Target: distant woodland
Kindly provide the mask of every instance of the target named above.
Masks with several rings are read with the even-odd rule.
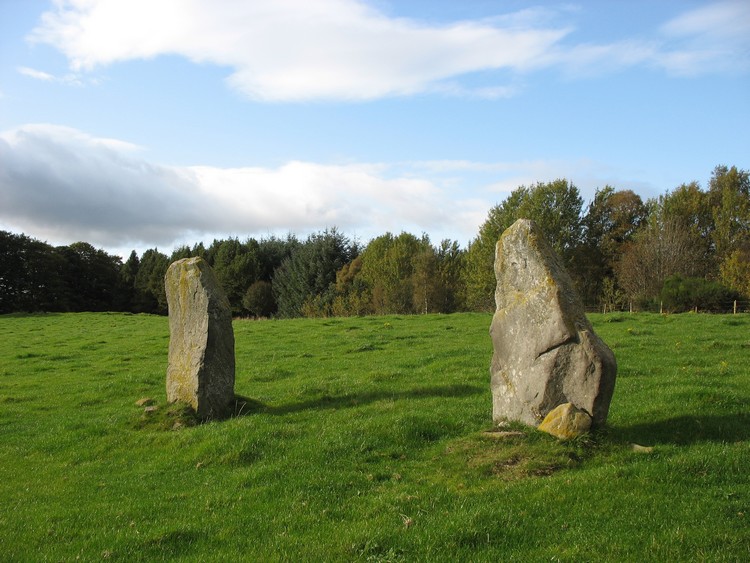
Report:
[[[750,301],[750,172],[733,167],[716,166],[706,189],[694,181],[645,202],[632,191],[603,186],[586,206],[577,188],[566,179],[517,188],[501,203],[491,208],[477,235],[465,249],[451,239],[435,243],[426,235],[386,233],[361,246],[334,228],[310,235],[303,241],[292,235],[282,238],[214,240],[207,248],[202,244],[177,248],[169,256],[153,248],[139,256],[134,250],[125,262],[85,242],[56,247],[21,234],[0,231],[0,312],[123,311],[165,314],[167,309],[163,278],[171,261],[199,255],[209,262],[226,292],[236,316],[255,317],[344,316],[352,315],[442,313],[494,310],[494,247],[502,232],[520,217],[535,220],[563,259],[588,309],[690,311],[731,311],[736,300],[746,310]]]

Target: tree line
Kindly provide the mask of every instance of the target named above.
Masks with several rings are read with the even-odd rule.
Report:
[[[519,187],[491,210],[476,236],[465,249],[451,239],[434,244],[426,234],[387,233],[361,245],[334,228],[312,234],[302,241],[292,234],[284,238],[214,240],[208,248],[201,244],[177,248],[168,256],[155,248],[138,255],[134,250],[126,261],[84,242],[55,247],[27,236],[0,231],[0,313],[44,311],[125,311],[166,314],[167,308],[163,277],[171,261],[200,255],[210,264],[226,292],[235,316],[278,317],[437,313],[494,310],[494,247],[502,232],[520,217],[535,220],[563,260],[587,307],[651,309],[659,304],[674,312],[692,309],[724,310],[733,299],[750,300],[750,173],[735,167],[716,166],[705,190],[695,181],[644,202],[635,192],[606,186],[598,190],[586,207],[578,189],[568,179]]]

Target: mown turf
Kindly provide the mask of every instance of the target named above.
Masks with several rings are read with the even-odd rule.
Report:
[[[489,316],[477,314],[276,321],[236,321],[238,415],[228,420],[199,424],[179,408],[166,406],[164,386],[168,340],[167,320],[163,317],[114,314],[0,316],[0,560],[178,560],[567,561],[750,561],[750,317],[694,315],[594,315],[595,328],[618,356],[619,376],[606,430],[566,444],[515,424],[522,435],[499,439],[482,432],[491,428]],[[150,397],[159,408],[149,413],[135,401]],[[633,451],[632,443],[654,448],[650,453]]]

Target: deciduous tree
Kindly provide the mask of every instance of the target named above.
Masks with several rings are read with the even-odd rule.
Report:
[[[747,242],[750,237],[750,172],[735,167],[717,166],[713,172],[709,185],[709,196],[712,206],[715,225],[714,235],[716,246],[716,250],[720,260],[743,244]]]
[[[362,264],[358,277],[364,282],[371,292],[373,309],[376,314],[392,313],[405,314],[432,308],[436,293],[435,264],[434,251],[426,234],[421,239],[409,233],[403,232],[397,236],[387,233],[370,241],[362,254]]]
[[[559,179],[552,182],[537,184],[531,187],[521,186],[512,192],[506,200],[491,209],[477,236],[470,245],[467,252],[465,268],[466,302],[469,307],[476,310],[493,310],[495,285],[494,266],[495,246],[502,233],[518,219],[530,219],[536,222],[552,246],[561,256],[569,270],[574,266],[574,257],[581,242],[581,226],[583,201],[577,188],[565,179]]]
[[[693,277],[698,267],[691,257],[692,239],[689,230],[681,223],[671,218],[667,219],[657,216],[650,219],[649,223],[636,234],[632,243],[627,245],[621,259],[616,266],[617,281],[624,290],[631,301],[641,306],[647,305],[649,301],[657,299],[665,280],[669,277],[677,274],[686,277]]]

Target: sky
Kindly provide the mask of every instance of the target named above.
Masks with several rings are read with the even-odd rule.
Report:
[[[491,209],[518,187],[564,178],[575,184],[586,202],[603,186],[633,190],[645,200],[695,180],[705,189],[717,164],[750,169],[750,1],[646,0],[525,1],[505,0],[0,0],[0,229],[61,245],[83,240],[119,256],[155,247],[166,253],[181,245],[229,237],[304,236],[334,227],[362,244],[387,232],[427,233],[435,244],[446,238],[468,245]]]

